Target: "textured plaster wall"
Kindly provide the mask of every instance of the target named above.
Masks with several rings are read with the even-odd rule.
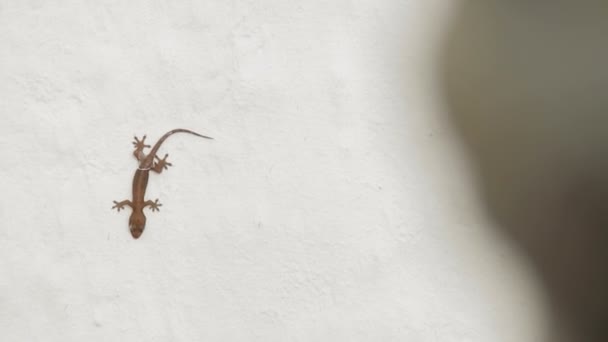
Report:
[[[493,236],[470,191],[471,184],[455,141],[442,122],[432,80],[433,52],[451,2],[440,0],[331,0],[82,1],[0,0],[0,340],[14,341],[538,341],[539,307],[533,290],[513,253]],[[189,128],[217,138],[213,142],[186,135],[173,135],[161,149],[175,166],[160,176],[152,174],[147,196],[164,204],[160,213],[148,212],[148,227],[140,240],[132,240],[127,229],[128,212],[111,212],[112,200],[128,199],[136,163],[130,152],[132,136],[147,134],[151,141],[175,127]]]

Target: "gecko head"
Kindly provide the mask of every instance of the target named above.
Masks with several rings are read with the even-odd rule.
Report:
[[[146,218],[143,213],[143,212],[134,211],[130,217],[129,222],[129,226],[131,234],[133,238],[137,239],[142,235],[143,231],[145,228]]]

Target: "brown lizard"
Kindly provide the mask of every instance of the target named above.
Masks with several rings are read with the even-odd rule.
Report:
[[[146,135],[140,141],[136,136],[133,144],[135,147],[133,154],[139,162],[139,166],[135,172],[132,187],[132,201],[126,200],[121,202],[113,201],[115,205],[111,208],[118,211],[122,210],[127,205],[132,208],[132,213],[129,220],[129,226],[131,234],[135,240],[139,238],[145,228],[146,218],[142,210],[148,205],[152,211],[159,211],[160,204],[157,198],[154,202],[150,200],[144,201],[144,198],[148,182],[149,175],[149,171],[153,171],[160,174],[164,170],[173,165],[166,161],[168,154],[165,154],[164,158],[160,159],[156,154],[164,141],[172,134],[181,132],[188,133],[207,139],[213,139],[213,138],[199,134],[189,130],[183,129],[175,129],[168,132],[160,138],[147,155],[143,152],[144,148],[148,148],[152,146],[145,144]]]

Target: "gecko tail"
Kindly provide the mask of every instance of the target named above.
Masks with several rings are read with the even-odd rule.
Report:
[[[208,136],[202,135],[198,133],[194,132],[190,132],[193,134],[200,137],[213,140],[214,138]]]
[[[173,129],[166,133],[157,141],[144,159],[140,161],[140,170],[150,169],[154,164],[154,159],[156,156],[156,154],[163,143],[168,137],[176,133],[187,133],[201,137],[207,139],[213,140],[213,138],[208,136],[202,135],[193,131],[185,129],[177,128],[179,129]]]
[[[178,129],[174,129],[166,133],[161,139],[163,140],[167,138],[169,136],[175,133],[181,133],[179,132],[192,134],[200,137],[213,140],[213,138],[208,136],[203,135],[193,131],[187,129],[183,129],[179,128]]]
[[[213,140],[213,138],[208,136],[205,136],[190,130],[178,128],[179,129],[174,129],[168,132],[162,136],[152,148],[148,156],[152,156],[152,160],[148,160],[149,164],[153,160],[153,156],[155,156],[158,150],[162,144],[167,138],[173,134],[178,133],[187,133],[195,135],[204,138]]]

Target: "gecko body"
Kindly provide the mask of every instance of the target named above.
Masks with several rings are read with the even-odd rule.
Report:
[[[149,178],[150,170],[160,174],[164,170],[173,165],[166,161],[168,153],[162,159],[157,156],[158,150],[166,139],[173,134],[178,133],[187,133],[208,139],[212,139],[211,137],[205,136],[189,130],[183,129],[175,129],[168,132],[160,138],[152,148],[148,154],[144,154],[144,149],[152,146],[145,144],[146,135],[140,141],[136,136],[133,144],[135,147],[133,154],[139,162],[139,166],[135,172],[132,185],[132,200],[125,200],[121,202],[113,201],[115,205],[111,209],[123,210],[125,206],[129,206],[133,209],[129,221],[129,228],[133,238],[138,239],[145,229],[146,219],[142,209],[149,206],[152,211],[159,211],[162,205],[157,201],[145,200],[145,195]]]

